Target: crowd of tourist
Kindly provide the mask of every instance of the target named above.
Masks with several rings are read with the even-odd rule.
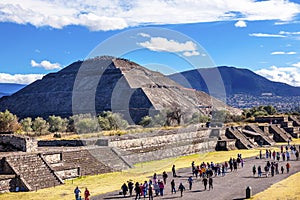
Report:
[[[171,190],[171,194],[175,194],[179,191],[182,198],[183,193],[186,189],[183,182],[179,182],[178,188],[176,185],[175,179],[179,177],[177,173],[176,167],[174,164],[171,169],[172,178],[169,178],[167,173],[165,170],[159,177],[155,172],[150,180],[146,180],[142,183],[136,182],[135,184],[132,179],[128,181],[121,186],[120,194],[125,197],[129,195],[136,199],[147,198],[150,200],[156,197],[165,195],[165,187],[169,184]],[[188,185],[188,190],[193,190],[194,179],[203,184],[203,190],[213,190],[213,179],[217,177],[222,177],[231,172],[235,173],[240,168],[241,170],[244,166],[245,162],[241,154],[237,154],[237,158],[229,158],[229,160],[222,163],[204,162],[197,164],[193,161],[191,164],[191,174],[186,181]],[[300,145],[298,151],[295,145],[288,145],[284,146],[281,146],[280,151],[266,149],[264,154],[261,149],[256,159],[264,159],[265,164],[257,166],[253,164],[252,171],[253,176],[261,177],[264,175],[267,177],[285,173],[289,173],[291,166],[290,162],[292,155],[295,160],[299,160]],[[80,194],[81,192],[77,186],[74,191],[76,200],[82,200]],[[90,193],[86,187],[84,194],[84,199],[89,200]]]
[[[205,162],[200,163],[197,166],[194,161],[191,164],[191,176],[188,177],[187,181],[189,190],[193,190],[193,183],[195,178],[203,183],[203,190],[213,190],[213,178],[220,176],[224,176],[229,170],[232,172],[237,170],[239,166],[242,168],[244,164],[244,161],[241,154],[237,154],[237,158],[231,158],[227,161],[223,163]],[[124,195],[124,197],[128,195],[131,196],[135,196],[135,199],[147,198],[152,199],[156,196],[165,196],[164,192],[165,188],[168,183],[168,174],[164,171],[161,175],[162,179],[158,179],[158,174],[154,173],[151,179],[142,183],[137,182],[134,184],[131,180],[121,186],[121,190],[120,194]],[[177,189],[176,185],[175,180],[178,176],[175,165],[173,165],[171,169],[172,174],[172,178],[169,183],[170,184],[171,194],[176,194],[176,192],[180,192],[180,196],[182,197],[183,193],[186,189],[184,183],[180,182]]]

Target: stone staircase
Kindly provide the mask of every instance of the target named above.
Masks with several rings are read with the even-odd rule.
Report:
[[[272,133],[274,136],[273,137],[276,142],[287,142],[292,139],[292,136],[282,128],[278,127],[280,126],[274,125],[270,125],[269,129],[270,133]]]
[[[118,171],[130,168],[134,167],[133,166],[133,165],[123,158],[120,151],[115,148],[109,147],[98,147],[89,149],[90,154],[93,156],[98,160],[103,163],[104,163],[109,167],[113,169],[114,171]]]
[[[70,151],[66,151],[62,152],[62,166],[54,169],[58,171],[64,168],[79,168],[80,172],[79,173],[80,176],[92,175],[106,173],[111,172],[114,170],[108,166],[94,157],[93,152],[90,151],[92,150],[86,149],[79,149],[81,150]],[[60,168],[62,168],[61,169],[57,169]]]
[[[35,190],[44,188],[53,187],[59,185],[63,183],[61,179],[55,175],[54,171],[50,169],[50,168],[41,157],[40,155],[36,154],[22,154],[18,155],[7,156],[6,161],[10,167],[11,167],[24,183],[28,189],[29,190]]]
[[[293,122],[293,125],[296,126],[300,126],[300,122],[296,116],[289,116],[288,119]]]
[[[248,130],[252,131],[256,133],[260,134],[261,138],[269,145],[274,145],[275,143],[276,142],[272,139],[272,135],[268,133],[265,132],[258,127],[258,126],[252,124],[250,125],[245,126],[245,129]]]
[[[257,145],[244,135],[236,128],[234,127],[229,127],[231,128],[227,128],[225,134],[227,138],[232,139],[236,139],[236,146],[240,149],[249,149],[254,147],[257,146]]]

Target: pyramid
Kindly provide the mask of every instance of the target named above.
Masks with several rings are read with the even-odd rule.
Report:
[[[154,72],[126,59],[112,57],[110,56],[102,56],[82,61],[75,62],[56,73],[51,73],[36,81],[10,96],[0,98],[0,111],[7,109],[21,118],[28,117],[42,117],[46,118],[51,115],[66,117],[76,114],[85,113],[98,114],[104,111],[111,111],[123,114],[124,118],[131,123],[138,123],[142,117],[148,115],[152,116],[161,111],[177,106],[187,115],[191,115],[197,111],[205,115],[209,115],[212,109],[223,110],[225,109],[234,114],[239,113],[240,110],[227,106],[222,102],[210,96],[206,93],[186,88],[182,86],[158,72]]]

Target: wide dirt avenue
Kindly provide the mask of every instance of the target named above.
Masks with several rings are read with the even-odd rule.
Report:
[[[246,196],[246,189],[249,185],[252,189],[252,195],[256,194],[265,190],[275,183],[280,181],[295,173],[300,172],[300,161],[295,161],[295,156],[291,154],[291,160],[289,161],[291,168],[289,173],[286,172],[286,161],[279,161],[279,172],[281,166],[284,166],[285,170],[283,174],[279,174],[272,177],[270,174],[267,178],[264,174],[260,179],[257,175],[253,176],[252,171],[253,164],[256,168],[260,165],[262,168],[263,173],[264,171],[264,167],[268,160],[272,163],[273,159],[257,159],[254,157],[245,159],[244,167],[239,166],[237,171],[230,172],[230,169],[225,176],[217,176],[213,178],[213,190],[205,190],[202,181],[202,177],[197,179],[193,177],[194,181],[192,190],[190,192],[187,180],[189,176],[192,176],[191,167],[177,170],[177,174],[179,177],[174,178],[176,185],[176,191],[181,181],[184,185],[186,189],[182,198],[179,191],[175,194],[171,194],[171,188],[170,183],[173,178],[171,173],[168,173],[167,185],[166,183],[165,187],[164,196],[161,197],[154,194],[154,199],[175,199],[179,198],[193,200],[191,199],[217,200],[244,199]],[[108,199],[135,199],[135,192],[132,192],[134,196],[130,197],[129,196],[123,197],[123,195],[119,195],[119,190],[114,192],[90,198],[93,200]],[[117,179],[115,184],[119,184],[120,188],[123,183],[119,183]],[[161,174],[158,177],[158,179],[162,179]],[[201,163],[196,163],[194,164],[198,165]],[[132,177],[133,182],[135,177]],[[146,199],[149,199],[147,195]],[[144,200],[144,197],[140,198]]]

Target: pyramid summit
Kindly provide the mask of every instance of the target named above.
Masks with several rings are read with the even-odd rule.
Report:
[[[196,112],[200,112],[205,115],[209,115],[212,109],[226,109],[233,113],[239,112],[239,110],[226,106],[225,104],[203,92],[192,89],[185,88],[167,77],[161,73],[152,71],[126,59],[107,56],[102,56],[82,61],[78,61],[73,63],[56,73],[51,73],[29,85],[12,95],[0,98],[0,111],[7,109],[21,118],[28,117],[42,117],[46,118],[51,115],[55,115],[65,117],[71,116],[75,114],[86,113],[98,114],[104,111],[111,111],[123,114],[125,119],[132,123],[137,123],[146,115],[153,115],[161,111],[175,106],[180,108],[183,112],[191,115]]]

